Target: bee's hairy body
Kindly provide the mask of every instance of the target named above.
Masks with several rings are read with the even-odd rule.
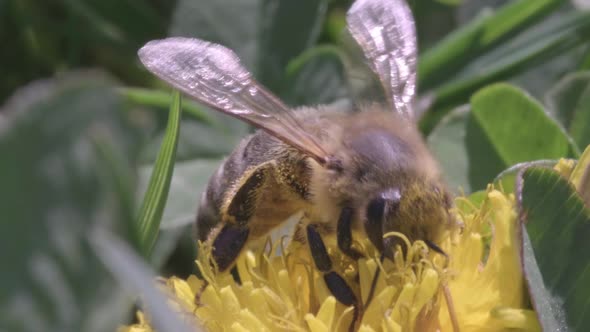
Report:
[[[213,243],[221,228],[228,224],[248,228],[248,242],[259,239],[284,222],[293,214],[303,210],[302,226],[308,223],[321,225],[321,233],[334,234],[343,206],[354,212],[351,222],[353,229],[366,232],[377,248],[383,250],[382,236],[384,231],[400,231],[415,240],[420,239],[435,242],[442,231],[448,227],[446,220],[432,217],[444,215],[449,203],[436,163],[426,148],[420,135],[414,125],[376,105],[368,105],[356,112],[343,112],[334,107],[304,108],[296,111],[301,124],[322,139],[322,145],[343,164],[340,170],[326,169],[304,154],[261,130],[244,139],[213,175],[202,197],[196,224],[197,235],[201,241]],[[405,197],[396,211],[404,215],[396,218],[394,224],[385,222],[381,229],[371,231],[365,227],[368,205],[375,194],[393,188]],[[441,209],[437,212],[432,212],[427,209]],[[300,237],[295,240],[305,241],[305,237]],[[227,262],[222,257],[219,262]],[[223,263],[222,269],[229,267]]]

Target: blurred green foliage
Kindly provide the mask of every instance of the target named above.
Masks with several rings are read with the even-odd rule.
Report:
[[[34,0],[5,0],[0,3],[0,40],[4,46],[1,56],[3,71],[0,81],[0,99],[4,99],[21,86],[35,79],[49,77],[59,73],[82,67],[100,67],[111,73],[125,83],[140,85],[151,79],[139,65],[136,60],[136,50],[148,40],[165,36],[175,2],[160,0],[111,0],[99,1],[85,0],[81,1],[69,0],[44,1]]]
[[[5,0],[0,3],[1,74],[0,79],[0,182],[0,248],[3,270],[0,292],[0,331],[112,331],[130,311],[139,286],[129,288],[131,275],[150,285],[149,275],[136,274],[133,252],[147,253],[156,240],[149,262],[161,274],[191,272],[194,244],[187,234],[194,217],[199,196],[211,174],[240,138],[251,130],[246,125],[186,100],[182,104],[184,118],[180,122],[180,109],[167,88],[139,65],[136,52],[148,40],[170,36],[188,36],[210,40],[231,47],[260,81],[292,106],[382,99],[374,78],[345,29],[345,13],[350,0],[75,0]],[[441,163],[452,190],[475,193],[512,165],[542,159],[551,166],[558,157],[577,158],[590,141],[590,13],[564,0],[438,0],[414,0],[409,2],[416,19],[420,50],[419,73],[421,127],[429,145]],[[541,220],[530,229],[531,251],[526,254],[528,271],[546,273],[547,259],[530,265],[531,257],[557,244],[550,238],[537,236],[556,224],[538,205],[551,195],[554,204],[548,207],[562,211],[584,235],[588,228],[588,208],[567,183],[551,173],[527,172],[524,204],[532,209],[531,218]],[[552,275],[548,290],[568,298],[562,280]],[[563,261],[566,268],[573,268],[566,251],[551,251],[550,261]],[[578,284],[573,300],[590,299],[590,286]],[[588,313],[586,309],[564,314],[586,325]],[[543,286],[543,279],[530,278],[530,283]],[[517,167],[510,170],[512,188]],[[589,261],[579,257],[583,268],[587,268]],[[147,306],[158,297],[147,296]],[[103,248],[120,248],[105,254]]]

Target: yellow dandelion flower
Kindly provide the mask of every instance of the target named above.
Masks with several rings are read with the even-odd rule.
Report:
[[[369,305],[363,308],[361,321],[354,326],[359,331],[501,331],[509,329],[524,331],[539,331],[540,327],[534,312],[529,308],[525,292],[519,252],[517,216],[514,197],[489,187],[481,206],[475,206],[463,197],[458,200],[462,207],[456,214],[464,226],[448,233],[441,247],[449,257],[429,251],[428,246],[420,240],[410,244],[403,234],[391,233],[384,236],[399,236],[409,247],[405,254],[398,250],[393,260],[382,261],[369,245],[365,251],[369,257],[354,261],[339,253],[335,241],[327,242],[334,264],[334,269],[344,277],[360,299],[366,304],[374,281],[374,292]],[[272,246],[268,242],[265,250],[247,251],[236,261],[241,283],[237,283],[229,273],[217,274],[209,264],[210,250],[201,250],[197,262],[204,279],[192,276],[185,280],[173,277],[166,280],[164,287],[172,293],[171,301],[176,309],[192,319],[196,318],[208,331],[347,331],[351,325],[354,309],[341,304],[330,294],[320,274],[314,267],[308,250],[305,246],[293,244],[285,246],[280,241]],[[120,332],[147,332],[152,331],[146,319],[140,315],[138,324],[123,328]],[[378,270],[379,277],[373,280]]]

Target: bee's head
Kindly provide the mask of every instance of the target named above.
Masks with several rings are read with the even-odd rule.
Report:
[[[430,183],[426,180],[420,179],[412,179],[403,185],[393,188],[385,188],[369,199],[366,209],[365,228],[370,239],[377,248],[384,253],[386,257],[392,258],[394,250],[398,244],[405,250],[405,244],[399,237],[393,236],[383,237],[390,232],[399,232],[404,234],[410,241],[423,240],[430,246],[438,249],[436,242],[440,237],[441,233],[452,224],[449,210],[452,205],[451,197],[442,184]]]

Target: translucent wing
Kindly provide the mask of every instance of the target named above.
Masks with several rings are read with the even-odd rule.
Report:
[[[371,68],[378,76],[385,90],[387,98],[395,111],[413,120],[412,105],[415,93],[416,85],[417,43],[414,21],[410,10],[405,0],[357,0],[350,9],[347,14],[348,29],[362,48]]]
[[[139,52],[139,57],[143,64],[153,73],[176,88],[197,100],[215,109],[243,120],[268,132],[323,164],[329,159],[326,153],[312,136],[306,132],[288,108],[275,96],[254,80],[251,74],[242,66],[238,57],[230,50],[222,46],[197,39],[175,37],[161,40],[149,41]]]

